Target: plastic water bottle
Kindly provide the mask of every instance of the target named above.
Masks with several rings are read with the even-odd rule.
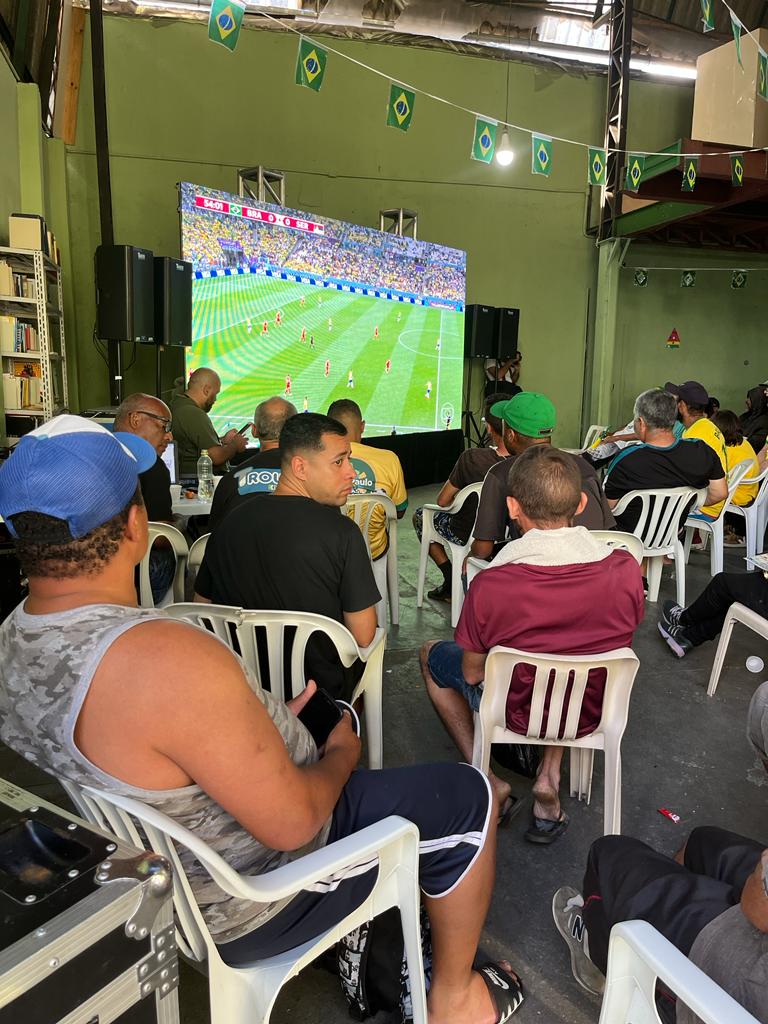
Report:
[[[202,451],[197,463],[198,489],[198,499],[208,501],[212,500],[214,488],[213,477],[213,464],[207,450]]]

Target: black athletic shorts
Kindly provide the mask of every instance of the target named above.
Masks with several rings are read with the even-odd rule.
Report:
[[[328,844],[350,835],[389,816],[395,814],[414,823],[420,832],[419,881],[423,894],[436,899],[447,895],[458,885],[474,863],[486,841],[492,805],[491,789],[485,775],[467,764],[441,763],[383,770],[354,772],[345,786],[333,814]],[[251,933],[217,947],[223,960],[234,967],[276,955],[321,935],[366,900],[376,880],[377,865],[368,863],[349,869],[343,877],[327,879],[311,890],[303,890],[281,911]]]

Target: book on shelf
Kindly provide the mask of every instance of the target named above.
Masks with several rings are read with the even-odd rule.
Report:
[[[3,373],[3,401],[6,409],[41,408],[42,398],[42,381],[39,376],[31,375],[17,375],[13,373]]]
[[[38,333],[35,327],[28,323],[18,320],[13,317],[0,317],[0,351],[4,354],[17,353],[22,354],[30,352],[38,353],[40,349]]]

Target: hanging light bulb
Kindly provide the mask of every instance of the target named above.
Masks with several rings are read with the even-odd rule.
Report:
[[[514,161],[514,152],[510,144],[508,130],[505,128],[502,133],[500,145],[497,147],[495,155],[496,160],[499,165],[505,167],[509,166]]]

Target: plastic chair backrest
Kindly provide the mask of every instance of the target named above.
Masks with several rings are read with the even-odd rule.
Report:
[[[629,551],[640,565],[644,557],[644,551],[642,541],[633,534],[616,530],[591,530],[591,535],[603,542],[610,547]]]
[[[377,508],[383,509],[385,517],[385,529],[389,534],[391,521],[397,521],[397,509],[392,500],[386,495],[375,493],[368,493],[364,494],[353,494],[348,497],[347,502],[341,509],[342,513],[346,515],[356,523],[363,534],[367,549],[370,557],[370,532],[371,520]]]
[[[731,504],[736,491],[743,481],[745,476],[753,469],[753,463],[749,460],[743,460],[736,464],[730,468],[727,475],[728,489],[728,494],[717,518],[721,518],[726,512]]]
[[[260,685],[279,698],[287,700],[301,692],[305,686],[304,661],[307,643],[314,633],[323,632],[332,642],[343,665],[348,668],[358,659],[360,652],[353,636],[345,626],[332,619],[318,614],[294,611],[248,610],[196,602],[167,606],[165,612],[175,618],[190,619],[197,625],[207,628],[239,653],[244,662],[253,672]],[[259,649],[259,635],[266,639],[266,665],[264,665]],[[280,687],[274,687],[273,680],[280,680]]]
[[[148,543],[147,550],[139,565],[139,595],[141,607],[150,608],[155,606],[153,598],[150,580],[149,563],[152,546],[157,538],[165,538],[172,547],[176,563],[174,576],[171,587],[174,600],[178,601],[183,599],[185,573],[189,550],[188,544],[182,533],[175,527],[169,524],[158,522],[148,522]]]
[[[478,508],[479,506],[479,498],[482,490],[483,482],[481,481],[476,483],[470,484],[460,489],[455,496],[449,508],[441,510],[454,514],[460,510],[470,496],[475,495],[478,497]]]
[[[632,532],[642,541],[646,554],[650,551],[666,552],[672,550],[676,542],[682,519],[694,502],[698,505],[705,497],[706,489],[698,490],[688,487],[654,490],[635,490],[624,495],[613,509],[614,515],[618,515],[625,510],[631,502],[639,502],[641,507],[638,520]]]
[[[606,671],[603,705],[600,722],[594,731],[602,731],[603,723],[610,718],[615,726],[618,721],[623,732],[627,720],[629,696],[640,661],[628,647],[600,654],[581,656],[569,655],[535,654],[496,645],[490,652],[486,661],[482,714],[487,721],[505,723],[507,694],[514,671],[518,665],[529,666],[534,670],[529,719],[525,736],[554,742],[576,740],[589,673],[601,669]]]
[[[195,570],[199,569],[203,559],[208,541],[211,535],[210,532],[199,537],[194,541],[189,550],[188,563],[189,570]]]
[[[656,983],[658,979],[692,1010],[696,1017],[707,1024],[759,1024],[756,1019],[647,922],[635,920],[618,924],[613,927],[610,938],[605,992],[598,1024],[660,1024],[661,1019],[656,1008]]]
[[[587,451],[598,438],[608,427],[601,425],[591,424],[586,433],[582,448],[583,451]]]

